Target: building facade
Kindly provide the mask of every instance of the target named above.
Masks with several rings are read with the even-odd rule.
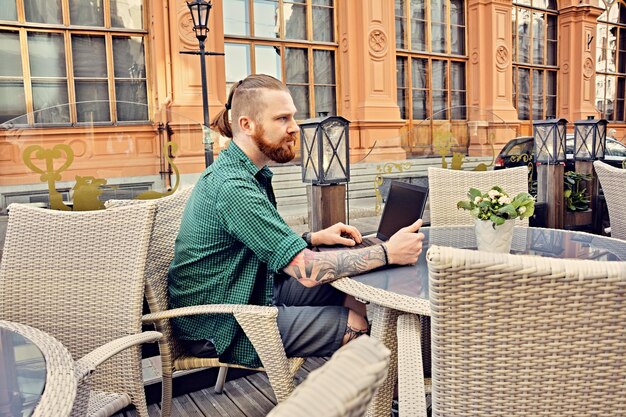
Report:
[[[515,136],[532,134],[532,121],[552,116],[574,121],[592,116],[606,118],[620,140],[626,132],[626,8],[618,1],[496,0],[213,0],[206,50],[226,53],[206,58],[210,114],[215,115],[224,104],[231,84],[251,73],[266,73],[283,80],[293,95],[300,121],[322,114],[338,114],[351,121],[351,161],[397,160],[436,153],[462,152],[471,155],[488,155]],[[12,201],[30,202],[56,198],[66,201],[79,189],[100,196],[105,188],[109,197],[134,196],[148,190],[163,190],[173,187],[187,174],[198,174],[204,167],[200,68],[198,55],[180,53],[199,49],[186,1],[110,0],[9,0],[0,7],[0,210]],[[213,136],[215,153],[225,145],[223,138]]]

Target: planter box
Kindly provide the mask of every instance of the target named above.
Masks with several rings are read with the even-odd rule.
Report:
[[[564,216],[564,227],[576,227],[590,225],[593,223],[593,212],[590,208],[589,210],[575,212],[565,211]]]

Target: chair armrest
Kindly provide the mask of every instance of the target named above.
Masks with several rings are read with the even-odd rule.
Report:
[[[79,382],[93,373],[99,365],[116,354],[130,347],[137,345],[156,341],[162,337],[161,333],[153,331],[148,331],[137,334],[121,337],[93,350],[93,351],[85,355],[75,363],[75,374]]]
[[[276,318],[278,313],[277,307],[248,305],[214,304],[216,305],[205,305],[185,307],[178,308],[144,315],[141,320],[145,323],[152,323],[161,320],[178,317],[207,314],[236,314],[240,313],[257,315],[266,318]]]

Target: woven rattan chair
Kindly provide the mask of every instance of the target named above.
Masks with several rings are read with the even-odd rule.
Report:
[[[623,415],[626,405],[626,361],[624,357],[626,346],[626,262],[596,261],[499,254],[434,246],[426,254],[429,263],[433,372],[433,416],[560,416]]]
[[[154,332],[141,333],[141,313],[143,294],[143,279],[149,239],[155,212],[154,205],[85,212],[66,212],[34,208],[17,204],[9,205],[9,218],[3,257],[0,266],[0,319],[28,325],[48,333],[62,343],[75,358],[80,358],[75,367],[76,380],[87,381],[79,386],[73,415],[106,416],[114,413],[130,404],[134,404],[140,417],[148,417],[143,382],[138,343],[155,341],[161,334]],[[86,387],[87,383],[91,384],[91,394]]]
[[[499,186],[512,197],[521,192],[528,192],[528,169],[524,166],[502,170],[482,171],[469,171],[445,169],[434,167],[429,167],[428,172],[429,185],[430,219],[431,226],[472,225],[474,221],[473,217],[466,211],[457,209],[457,202],[467,198],[467,194],[470,188],[476,188],[485,193],[494,186]],[[516,219],[516,225],[528,225],[528,219]]]
[[[339,349],[326,364],[311,373],[295,390],[287,400],[279,404],[269,413],[267,417],[330,417],[363,416],[376,390],[382,383],[386,376],[390,358],[390,351],[379,341],[368,336],[362,336]]]
[[[617,168],[600,161],[594,161],[594,167],[605,197],[608,209],[611,228],[611,236],[619,239],[626,240],[626,194],[623,189],[626,182],[626,169]]]
[[[224,363],[215,358],[201,358],[189,356],[174,335],[170,322],[171,318],[188,315],[207,314],[233,314],[252,342],[265,367],[254,369],[267,372],[271,384],[278,402],[284,400],[294,389],[294,375],[304,361],[300,358],[287,359],[276,322],[277,308],[271,307],[232,305],[211,305],[190,307],[173,310],[168,310],[167,272],[174,255],[174,244],[180,225],[182,214],[187,200],[192,192],[192,187],[153,201],[157,208],[155,223],[151,238],[145,277],[146,288],[145,292],[151,313],[143,317],[145,323],[154,323],[158,331],[164,335],[159,342],[163,376],[161,413],[163,417],[171,416],[172,392],[172,376],[174,371],[213,367],[220,367],[220,372],[216,386],[216,392],[221,392],[225,380],[227,367],[234,367],[248,369],[238,365]],[[110,200],[105,205],[109,207],[142,204],[138,200]]]

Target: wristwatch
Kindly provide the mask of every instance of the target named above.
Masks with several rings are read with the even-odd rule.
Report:
[[[301,237],[306,242],[307,246],[309,249],[313,247],[312,242],[312,233],[310,232],[304,232]]]

